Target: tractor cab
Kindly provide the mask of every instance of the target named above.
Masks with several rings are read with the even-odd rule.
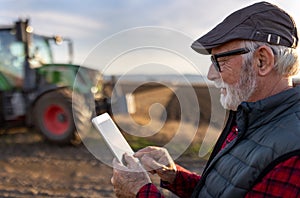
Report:
[[[26,61],[28,61],[28,65],[31,69],[38,68],[44,65],[54,63],[53,57],[53,53],[50,47],[54,44],[60,45],[63,41],[63,38],[59,36],[48,37],[35,34],[31,34],[27,41],[20,40],[17,36],[16,28],[14,26],[10,27],[0,28],[0,82],[6,82],[4,83],[0,83],[0,90],[7,90],[25,86],[24,85],[24,81],[26,80],[25,71],[26,65]],[[73,62],[72,61],[72,43],[70,39],[64,39],[69,42],[69,63]],[[32,28],[28,28],[28,26],[26,31],[32,31]]]
[[[23,85],[25,76],[24,71],[24,66],[26,59],[24,43],[17,41],[13,31],[9,29],[0,30],[0,72],[1,72],[0,76],[2,80],[7,82],[5,83],[0,83],[0,90],[8,90],[14,88],[22,87]],[[33,68],[41,67],[44,64],[48,64],[53,62],[52,55],[49,44],[48,40],[42,37],[43,36],[33,35],[32,38],[32,44],[29,48],[29,59],[30,67]]]

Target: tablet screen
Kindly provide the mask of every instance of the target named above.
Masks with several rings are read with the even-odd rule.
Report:
[[[92,121],[94,125],[98,130],[102,136],[112,152],[118,160],[122,163],[123,155],[125,152],[132,156],[134,153],[130,146],[118,128],[109,115],[109,114],[106,113],[99,116],[95,117]]]

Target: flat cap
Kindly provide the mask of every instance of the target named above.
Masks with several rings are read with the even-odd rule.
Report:
[[[206,34],[194,42],[191,47],[200,54],[211,54],[211,50],[227,42],[238,39],[247,40],[266,42],[272,44],[285,46],[293,48],[296,48],[298,43],[298,38],[296,25],[292,17],[283,10],[276,6],[267,2],[259,2],[236,11],[227,17],[218,25]]]

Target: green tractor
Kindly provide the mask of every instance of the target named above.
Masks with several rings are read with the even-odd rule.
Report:
[[[71,64],[73,53],[71,40],[57,36],[51,37],[33,34],[32,29],[29,25],[29,20],[17,20],[14,25],[0,26],[0,129],[7,129],[11,127],[20,126],[32,127],[33,126],[43,134],[45,138],[55,143],[61,143],[78,142],[79,137],[77,131],[82,130],[89,129],[91,117],[110,110],[109,99],[103,96],[102,90],[102,76],[99,71],[77,65]],[[53,63],[53,59],[52,46],[63,43],[64,41],[68,47],[70,61],[63,64]]]

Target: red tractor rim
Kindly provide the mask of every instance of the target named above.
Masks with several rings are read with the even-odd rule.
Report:
[[[70,124],[70,119],[68,114],[65,109],[60,106],[53,104],[54,105],[50,105],[46,110],[43,116],[43,118],[45,126],[49,132],[55,135],[61,135],[65,133],[68,129]]]

